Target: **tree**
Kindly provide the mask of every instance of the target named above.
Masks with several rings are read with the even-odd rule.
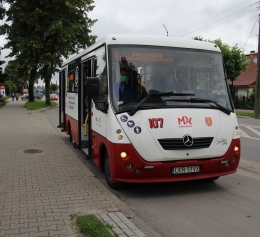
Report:
[[[5,8],[4,9],[2,2],[4,1],[1,0],[0,3],[0,20],[3,20],[5,16],[6,11]]]
[[[51,83],[50,86],[51,93],[53,91],[57,91],[58,89],[58,85],[56,84]]]
[[[248,58],[244,55],[243,51],[239,48],[237,44],[233,46],[232,47],[225,43],[223,43],[221,39],[212,40],[208,39],[202,39],[204,38],[200,36],[193,38],[196,40],[211,42],[216,44],[220,49],[222,53],[224,61],[227,78],[231,80],[233,85],[233,81],[240,75],[242,71],[246,71],[247,70],[249,65]]]
[[[17,90],[17,86],[9,80],[6,80],[8,81],[4,81],[6,82],[2,84],[5,86],[6,91],[6,95],[11,95],[11,92],[16,92]]]
[[[57,72],[62,63],[62,58],[67,58],[72,54],[76,53],[81,49],[91,45],[95,42],[96,36],[90,35],[90,28],[96,21],[88,18],[87,13],[94,9],[93,0],[80,0],[76,1],[72,0],[58,0],[54,1],[46,0],[37,1],[31,0],[25,0],[21,1],[15,0],[5,0],[10,6],[6,13],[7,18],[5,23],[1,28],[3,32],[7,32],[7,44],[4,46],[11,49],[10,57],[14,56],[25,74],[27,74],[29,79],[29,101],[33,101],[33,87],[35,80],[39,77],[45,81],[46,91],[46,104],[50,106],[50,100],[49,93],[51,77]]]
[[[12,60],[9,60],[5,68],[4,73],[8,75],[8,80],[11,80],[14,85],[15,83],[17,90],[13,91],[16,92],[22,92],[23,87],[25,84],[25,79],[27,78],[20,78],[19,67],[19,65],[17,65],[16,61]]]

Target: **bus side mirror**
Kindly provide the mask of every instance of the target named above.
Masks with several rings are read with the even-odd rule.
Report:
[[[99,87],[100,89],[99,82],[99,78],[97,77],[87,77],[86,81],[85,81],[87,88],[86,96],[89,97],[94,98],[99,97]]]

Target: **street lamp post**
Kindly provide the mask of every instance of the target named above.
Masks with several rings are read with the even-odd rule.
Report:
[[[260,113],[260,68],[259,70],[260,66],[260,21],[259,23],[258,46],[257,64],[257,70],[256,87],[255,96],[254,113],[254,118],[257,118]],[[259,17],[258,22],[260,18],[260,13],[259,15]]]

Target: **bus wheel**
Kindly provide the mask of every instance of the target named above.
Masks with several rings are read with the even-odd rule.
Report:
[[[73,144],[73,148],[78,149],[80,148],[79,144],[78,146],[74,141]]]
[[[108,185],[110,188],[115,190],[123,188],[126,185],[123,183],[117,182],[113,182],[110,177],[110,166],[108,156],[106,153],[105,158],[104,171],[106,180]]]

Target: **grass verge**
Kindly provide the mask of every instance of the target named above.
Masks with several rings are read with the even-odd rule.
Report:
[[[248,112],[240,111],[236,111],[236,115],[250,117],[254,118],[254,112]],[[260,117],[260,113],[257,118],[259,119]]]
[[[80,230],[80,232],[84,234],[84,236],[89,237],[115,237],[119,236],[116,234],[112,234],[108,229],[112,227],[110,225],[106,225],[94,215],[87,215],[83,216],[77,216],[76,219],[76,223]]]
[[[36,110],[48,107],[45,103],[45,101],[37,99],[35,99],[35,102],[31,102],[27,101],[25,104],[26,109],[29,110]],[[51,106],[50,107],[53,107],[57,105],[57,103],[55,102],[51,102]]]

